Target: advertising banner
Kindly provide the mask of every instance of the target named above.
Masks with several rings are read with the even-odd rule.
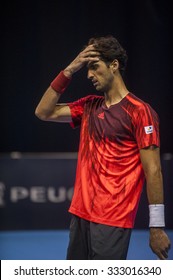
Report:
[[[0,230],[13,230],[46,229],[64,229],[69,228],[70,216],[68,210],[73,193],[77,159],[77,154],[73,153],[68,154],[42,155],[37,155],[1,156],[0,159]],[[173,213],[173,181],[172,177],[173,165],[173,160],[164,160],[162,166],[164,175],[166,210],[166,222],[168,228],[173,228],[173,220],[171,217],[171,213]],[[145,185],[144,187],[135,224],[135,228],[143,228],[148,227],[148,205],[146,195]]]

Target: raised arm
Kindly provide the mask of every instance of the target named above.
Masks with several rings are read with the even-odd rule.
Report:
[[[50,85],[49,87],[44,94],[39,103],[35,111],[35,115],[40,119],[44,121],[64,122],[70,122],[71,120],[70,107],[65,104],[58,104],[59,99],[61,94],[56,92]]]
[[[87,63],[91,61],[98,61],[99,59],[99,53],[95,51],[94,46],[92,45],[88,45],[84,50],[80,52],[78,56],[55,78],[42,97],[39,103],[36,108],[35,112],[36,116],[42,120],[46,121],[63,122],[71,122],[71,116],[69,106],[66,104],[59,103],[59,100],[61,95],[64,91],[68,85],[74,73],[78,71]]]
[[[146,179],[147,193],[148,200],[149,204],[150,218],[150,246],[153,252],[157,255],[159,259],[166,259],[168,256],[168,251],[170,248],[170,241],[167,235],[164,230],[164,201],[163,182],[161,169],[160,158],[160,152],[159,148],[154,146],[150,146],[150,147],[140,150],[140,154],[141,160],[145,174]]]

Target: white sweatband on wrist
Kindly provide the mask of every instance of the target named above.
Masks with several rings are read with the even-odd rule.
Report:
[[[164,204],[150,204],[149,207],[149,227],[164,227],[165,225],[165,221],[164,208]]]

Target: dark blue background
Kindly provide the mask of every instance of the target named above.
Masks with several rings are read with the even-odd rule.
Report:
[[[112,34],[117,38],[127,51],[129,57],[127,71],[125,79],[128,89],[151,105],[158,113],[160,117],[161,143],[161,153],[173,153],[172,110],[172,47],[171,43],[172,39],[172,10],[170,1],[148,0],[143,1],[135,0],[127,1],[107,0],[83,1],[40,0],[20,1],[4,1],[1,5],[0,17],[1,31],[1,75],[0,112],[1,124],[0,153],[7,153],[12,151],[31,152],[71,152],[78,150],[79,130],[72,130],[68,124],[45,123],[37,119],[34,114],[35,109],[43,93],[57,73],[67,65],[73,59],[92,36]],[[62,98],[62,102],[71,101],[95,91],[86,78],[86,68],[75,75],[70,86]]]

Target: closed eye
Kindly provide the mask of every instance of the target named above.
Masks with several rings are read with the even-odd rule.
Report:
[[[95,62],[90,62],[87,66],[88,70],[97,70],[99,66],[99,64]]]

